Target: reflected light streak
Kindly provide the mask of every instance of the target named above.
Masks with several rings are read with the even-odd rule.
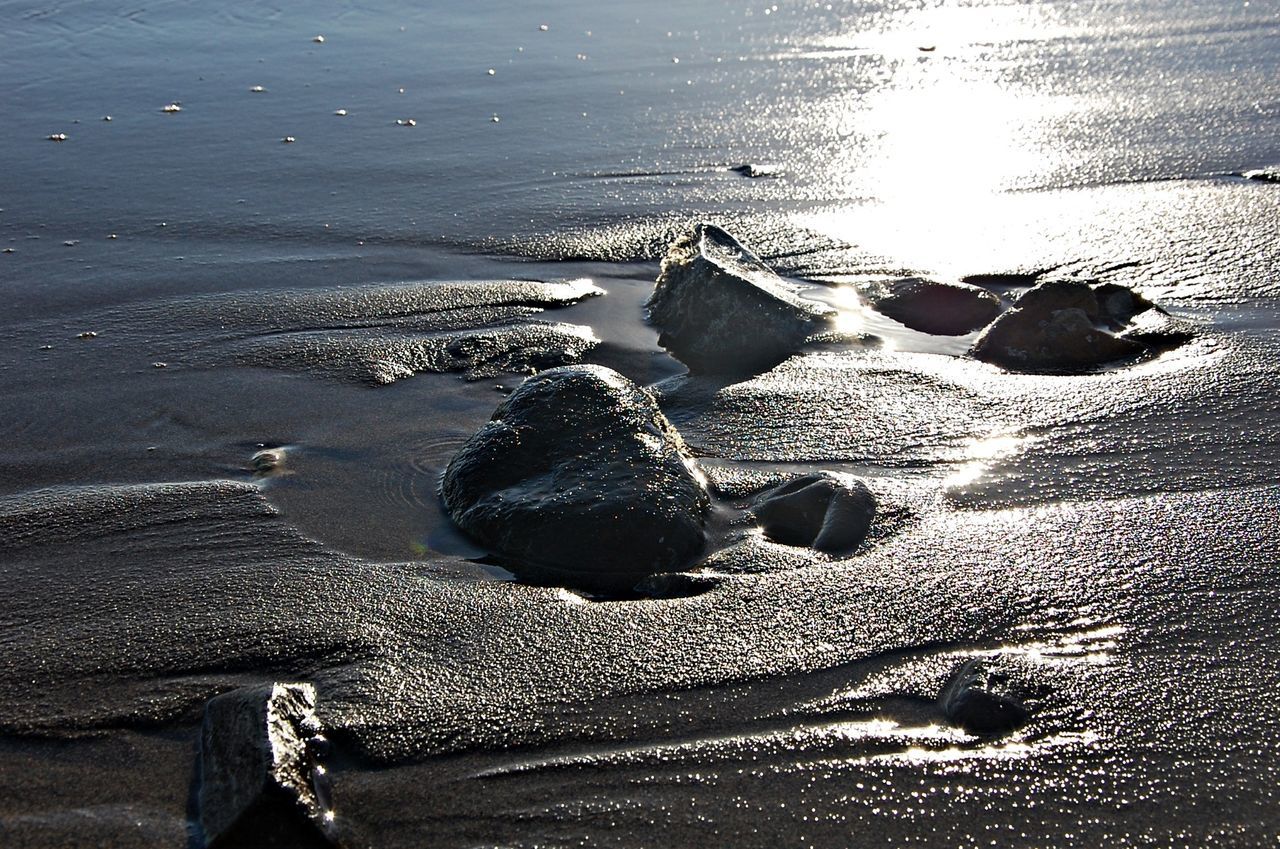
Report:
[[[969,441],[964,453],[965,461],[953,472],[944,479],[943,486],[948,489],[962,488],[976,481],[989,467],[993,461],[1011,456],[1023,450],[1034,440],[1030,437],[1007,433]]]

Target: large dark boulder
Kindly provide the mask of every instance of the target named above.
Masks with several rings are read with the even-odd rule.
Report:
[[[984,288],[964,283],[947,283],[914,277],[876,283],[867,289],[866,296],[871,305],[879,312],[914,330],[937,335],[963,335],[983,327],[992,321],[1002,310],[1000,299],[992,292]]]
[[[975,357],[1017,371],[1079,372],[1114,362],[1134,359],[1150,352],[1180,344],[1193,334],[1190,326],[1169,316],[1138,293],[1118,284],[1098,284],[1080,280],[1055,280],[1042,283],[1026,291],[1011,308],[996,319],[974,343],[969,352]]]
[[[627,592],[645,575],[680,571],[703,551],[703,527],[710,499],[681,438],[648,392],[618,373],[600,366],[570,366],[547,370],[528,378],[498,407],[491,420],[467,442],[445,470],[441,491],[444,505],[457,525],[493,552],[507,568],[526,580],[608,593]]]
[[[865,539],[876,510],[875,498],[862,481],[850,475],[826,472],[798,476],[757,496],[750,508],[766,537],[776,542],[794,546],[806,546],[828,553],[837,554],[851,552]]]
[[[832,307],[800,297],[797,291],[724,230],[706,223],[696,225],[693,232],[673,244],[665,257],[653,293],[646,304],[651,322],[661,330],[659,342],[695,372],[741,374],[763,371],[783,361],[811,339],[830,331],[836,312]]]
[[[315,712],[315,691],[311,685],[274,683],[234,691],[212,698],[206,706],[201,736],[199,793],[199,823],[208,847],[326,847],[335,845],[327,778],[320,760],[326,742]]]

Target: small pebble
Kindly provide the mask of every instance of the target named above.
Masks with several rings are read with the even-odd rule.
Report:
[[[333,114],[336,116],[345,117],[348,113],[346,109],[337,109]]]
[[[312,40],[315,43],[324,43],[326,38],[322,35],[315,35]]]
[[[84,339],[90,339],[95,338],[99,335],[94,331],[86,331],[78,334],[77,338]]]
[[[292,136],[286,136],[282,138],[282,143],[294,143],[296,140],[296,138]]]
[[[67,140],[68,138],[67,134],[63,133],[55,133],[48,136],[48,140],[57,142],[61,142]]]
[[[253,85],[249,91],[253,93],[262,93],[266,91],[265,87],[261,85]]]
[[[411,118],[407,119],[397,119],[395,123],[400,126],[411,127],[416,126],[416,121]]]
[[[179,103],[176,102],[165,105],[161,110],[166,113],[177,113],[181,111],[181,107]]]

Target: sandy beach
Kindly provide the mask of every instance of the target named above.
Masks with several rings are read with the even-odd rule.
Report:
[[[501,3],[439,9],[403,5],[122,7],[1,1],[0,63],[8,106],[0,134],[0,576],[0,846],[265,846],[250,832],[211,834],[211,699],[304,684],[324,739],[323,823],[282,846],[1264,846],[1277,840],[1277,566],[1280,556],[1280,13],[1270,3],[778,3]],[[575,566],[627,578],[618,593],[463,531],[440,493],[446,470],[529,378],[564,365],[614,375],[652,401],[705,500],[700,551],[639,588],[614,549]],[[912,277],[983,288],[1002,317],[1045,281],[1136,293],[1186,334],[1088,368],[1038,368],[973,355],[989,323],[949,336],[904,326],[874,294]],[[701,368],[646,311],[670,248],[703,221],[722,227],[828,325],[763,366]],[[768,494],[806,477],[860,485],[876,507],[856,545],[798,543],[765,528]],[[947,693],[970,660],[1014,670],[1026,715],[1014,727],[977,731],[956,718]],[[576,414],[547,423],[549,443],[592,442],[594,431]],[[769,335],[749,321],[728,336],[763,348]],[[570,519],[551,539],[587,533]]]

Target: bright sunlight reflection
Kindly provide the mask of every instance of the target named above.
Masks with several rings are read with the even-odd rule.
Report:
[[[873,201],[806,215],[800,223],[911,266],[949,274],[964,273],[966,260],[1004,237],[989,223],[997,219],[988,211],[1008,189],[1043,184],[1059,163],[1062,153],[1047,143],[1049,128],[1079,106],[1072,101],[1036,92],[1002,76],[999,49],[989,46],[1019,39],[1043,39],[1064,35],[1041,6],[994,7],[945,5],[914,11],[877,34],[854,34],[823,43],[839,57],[843,50],[881,54],[889,76],[886,82],[861,96],[844,99],[835,104],[827,120],[851,141],[833,170],[844,179],[851,197]]]
[[[1007,434],[1002,434],[971,441],[965,451],[966,461],[944,480],[944,487],[951,489],[964,487],[974,482],[986,471],[992,461],[1012,455],[1025,448],[1030,441],[1029,437]]]

